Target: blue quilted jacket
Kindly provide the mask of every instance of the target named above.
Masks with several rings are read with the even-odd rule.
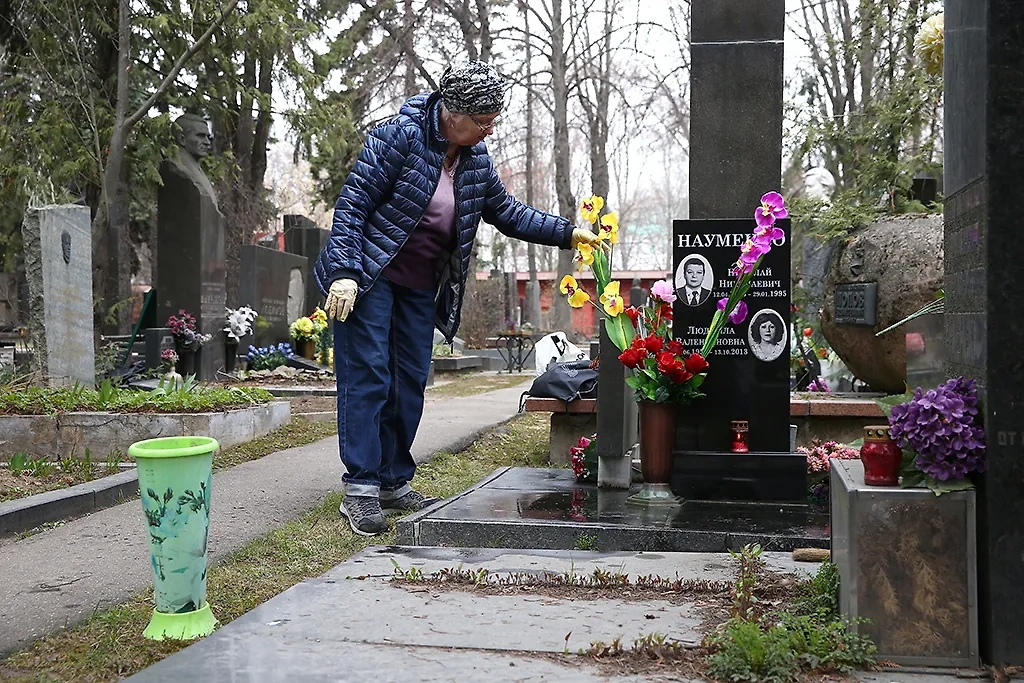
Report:
[[[362,151],[342,189],[335,208],[331,234],[317,260],[314,271],[319,288],[325,295],[332,282],[345,276],[358,282],[357,302],[374,283],[386,265],[397,254],[421,218],[438,184],[448,143],[439,133],[439,95],[435,93],[415,95],[404,103],[399,114],[379,124],[369,134]],[[507,192],[490,161],[484,142],[463,148],[454,181],[457,211],[456,223],[457,247],[445,258],[440,259],[436,300],[435,324],[449,342],[455,337],[459,324],[472,246],[481,218],[508,236],[545,245],[570,248],[572,226],[566,219],[526,206]]]

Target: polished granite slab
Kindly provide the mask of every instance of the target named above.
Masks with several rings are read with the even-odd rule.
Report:
[[[397,522],[399,542],[405,545],[558,549],[590,546],[605,551],[633,551],[722,552],[756,542],[769,550],[788,551],[798,547],[829,547],[829,517],[825,510],[794,502],[742,502],[689,500],[677,508],[645,508],[626,505],[626,499],[640,488],[637,484],[630,490],[609,490],[576,483],[569,469],[500,468],[470,489]]]

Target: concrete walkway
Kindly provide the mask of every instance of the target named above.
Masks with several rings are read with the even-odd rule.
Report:
[[[435,585],[392,585],[393,561],[404,571],[415,567],[427,575],[445,568],[486,569],[493,574],[556,573],[590,574],[595,568],[631,575],[734,581],[736,569],[729,556],[719,553],[661,553],[483,549],[479,548],[369,547],[321,576],[296,585],[192,645],[129,678],[128,682],[147,683],[181,680],[232,681],[236,683],[317,683],[494,681],[580,683],[699,682],[657,667],[628,672],[597,668],[592,660],[568,654],[588,649],[595,640],[608,643],[619,637],[627,648],[636,638],[657,633],[687,645],[697,645],[703,634],[700,598],[685,602],[627,595],[590,600],[549,595],[542,591],[513,593],[441,589]],[[957,671],[950,669],[914,673],[896,670],[856,673],[860,683],[955,683]],[[815,570],[815,565],[794,563],[789,553],[764,553],[769,570],[801,576]]]
[[[0,655],[17,650],[46,634],[81,621],[93,613],[123,602],[152,582],[148,547],[139,500],[133,500],[0,548]],[[339,489],[341,472],[336,436],[315,443],[279,452],[215,473],[209,556],[214,563],[237,550],[250,541],[315,507],[328,492]],[[475,396],[428,401],[413,450],[418,463],[430,460],[437,452],[461,450],[482,432],[515,416],[520,395],[527,387],[513,387]]]

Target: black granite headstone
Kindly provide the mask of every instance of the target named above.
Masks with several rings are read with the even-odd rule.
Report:
[[[993,664],[1024,664],[1024,560],[1024,404],[1024,367],[1016,350],[1024,333],[1024,297],[1020,296],[1024,243],[1020,236],[1020,217],[1024,212],[1024,196],[1019,189],[1024,173],[1024,118],[1019,107],[1024,94],[1024,4],[1018,0],[945,0],[944,121],[945,366],[948,375],[973,377],[979,381],[987,443],[986,473],[980,478],[978,505],[979,617],[982,658]]]
[[[270,327],[255,329],[255,345],[262,346],[290,341],[289,326],[296,318],[311,314],[312,308],[306,309],[306,282],[309,278],[306,257],[255,245],[243,245],[241,249],[241,265],[240,302],[253,308]]]
[[[311,220],[307,217],[302,215],[285,215],[283,219],[284,227],[285,251],[307,257],[306,284],[306,297],[304,311],[308,313],[318,306],[322,305],[324,299],[312,274],[314,265],[330,233],[328,230],[320,228]]]
[[[746,319],[739,325],[726,324],[709,358],[710,370],[702,389],[707,395],[681,411],[677,426],[677,448],[683,450],[730,451],[731,440],[730,423],[735,420],[748,420],[750,451],[789,452],[789,340],[790,318],[789,269],[790,257],[789,220],[776,223],[788,235],[765,256],[745,300],[749,311]],[[681,340],[686,350],[699,350],[720,300],[727,297],[736,279],[730,270],[740,256],[740,247],[756,226],[753,219],[675,221],[673,231],[675,283],[677,299],[674,309],[673,335]]]
[[[735,218],[751,216],[762,193],[781,188],[783,93],[783,46],[786,0],[693,0],[691,11],[691,92],[689,190],[690,218]]]
[[[160,167],[162,183],[158,191],[157,254],[158,322],[163,325],[171,315],[183,309],[195,316],[200,333],[213,335],[213,339],[202,347],[198,355],[196,368],[199,379],[214,380],[216,371],[224,366],[223,329],[225,325],[225,239],[222,216],[211,197],[173,162],[165,160]]]

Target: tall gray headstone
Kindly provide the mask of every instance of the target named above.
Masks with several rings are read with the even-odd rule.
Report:
[[[1024,176],[1024,119],[1019,108],[1024,95],[1024,4],[1017,0],[945,0],[944,126],[945,366],[948,375],[977,378],[981,390],[987,445],[987,471],[980,479],[978,519],[979,605],[982,658],[993,664],[1024,663],[1024,622],[1020,607],[1024,600],[1024,409],[1024,369],[1017,349],[1024,331],[1024,297],[1020,296],[1024,247],[1019,226],[1024,204],[1019,182]]]
[[[202,347],[195,368],[200,379],[213,380],[224,364],[224,337],[226,292],[225,281],[225,241],[223,217],[218,208],[214,189],[199,164],[199,159],[209,153],[209,134],[205,122],[199,118],[186,115],[179,119],[181,148],[174,158],[162,161],[160,169],[162,183],[158,192],[157,246],[157,297],[159,322],[164,325],[169,316],[183,309],[195,316],[200,332],[213,335],[213,339]]]
[[[95,381],[92,284],[92,253],[90,209],[86,206],[63,205],[28,209],[22,228],[26,274],[29,290],[28,320],[33,345],[35,368],[43,373],[52,386],[80,383],[91,387]]]

